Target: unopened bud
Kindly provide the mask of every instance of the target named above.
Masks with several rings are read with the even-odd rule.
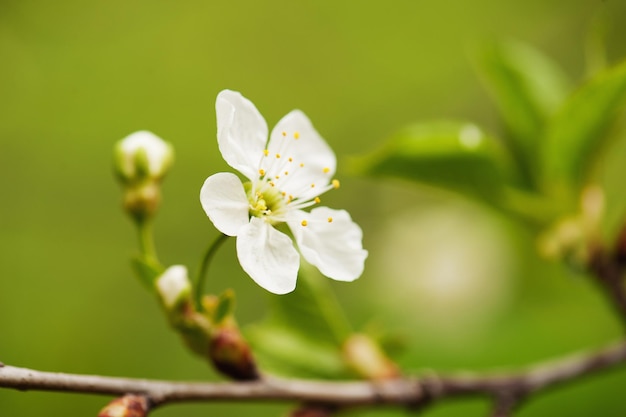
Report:
[[[173,265],[166,270],[156,279],[156,288],[162,301],[164,307],[169,311],[175,310],[178,306],[187,301],[191,301],[191,284],[188,277],[187,267],[181,265]]]
[[[140,222],[150,218],[157,212],[161,199],[161,191],[160,182],[167,172],[173,161],[173,147],[155,135],[147,131],[139,131],[128,136],[117,143],[115,147],[115,170],[120,181],[124,187],[123,205],[126,212],[130,214],[135,220]]]
[[[172,163],[173,159],[173,150],[171,145],[152,133],[147,131],[138,131],[126,137],[117,143],[115,150],[115,168],[121,179],[125,183],[135,183],[147,180],[158,180],[164,177]]]
[[[135,185],[128,186],[124,191],[123,206],[126,212],[137,220],[141,220],[152,217],[157,211],[161,201],[161,186],[156,182],[147,182]]]
[[[144,417],[148,415],[149,409],[149,403],[146,397],[137,395],[126,395],[112,401],[99,412],[98,417]]]
[[[255,380],[260,378],[259,373],[250,348],[237,327],[231,326],[216,329],[212,337],[209,352],[210,358],[216,369],[233,379],[238,380]]]

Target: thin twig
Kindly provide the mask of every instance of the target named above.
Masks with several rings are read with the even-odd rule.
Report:
[[[232,383],[194,383],[68,374],[45,372],[10,366],[0,367],[0,387],[22,390],[36,390],[115,395],[119,396],[129,393],[144,395],[156,406],[172,403],[198,401],[250,401],[301,402],[325,404],[338,407],[376,405],[417,406],[429,404],[443,398],[466,396],[487,396],[500,400],[507,398],[514,400],[506,406],[511,408],[517,405],[518,400],[556,385],[607,369],[626,362],[626,342],[621,341],[594,352],[576,355],[548,363],[540,364],[518,373],[474,374],[441,376],[433,374],[419,378],[405,378],[375,382],[336,382],[290,379],[268,378],[258,381]],[[508,414],[493,414],[503,416]]]

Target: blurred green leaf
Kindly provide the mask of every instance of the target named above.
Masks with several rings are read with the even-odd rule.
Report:
[[[564,72],[549,58],[530,46],[517,42],[509,41],[492,44],[483,50],[478,59],[478,69],[488,89],[492,95],[509,132],[511,142],[516,158],[527,174],[532,178],[537,146],[540,140],[546,121],[562,103],[569,91],[569,82]]]
[[[580,187],[599,148],[608,137],[608,133],[626,97],[626,60],[620,64],[598,74],[592,78],[581,87],[567,100],[548,126],[543,148],[543,175],[547,191],[553,195],[562,196],[572,196]]]
[[[292,328],[275,323],[266,322],[246,328],[246,337],[251,343],[255,353],[265,371],[289,376],[322,378],[329,379],[338,379],[346,376],[348,372],[343,360],[341,351],[338,346],[319,340],[315,340],[305,336],[301,333],[294,332]],[[302,329],[306,329],[306,323],[302,323]]]
[[[322,278],[309,267],[303,265],[299,273],[296,290],[291,293],[277,297],[273,297],[270,306],[271,310],[268,320],[286,327],[307,338],[340,347],[352,331],[346,319],[343,311],[338,304],[326,278]]]
[[[312,376],[330,378],[337,378],[346,375],[346,367],[342,358],[343,344],[352,332],[349,324],[329,285],[328,280],[324,278],[309,265],[302,265],[298,278],[296,290],[288,294],[272,298],[269,316],[262,322],[250,327],[247,333],[256,353],[260,355],[264,365],[272,371],[294,376]]]
[[[413,124],[403,129],[391,137],[382,148],[364,156],[357,157],[350,161],[352,170],[358,173],[373,175],[390,175],[451,189],[476,197],[492,204],[498,203],[504,185],[512,181],[516,176],[508,154],[495,139],[487,135],[474,124],[448,121]]]

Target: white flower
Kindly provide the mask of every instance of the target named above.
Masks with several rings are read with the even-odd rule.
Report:
[[[300,259],[290,237],[274,227],[284,222],[288,225],[304,258],[328,277],[342,281],[353,281],[362,274],[367,251],[362,248],[362,231],[346,211],[319,207],[305,213],[303,209],[320,203],[320,195],[331,189],[339,187],[339,182],[333,178],[336,167],[336,159],[333,152],[301,111],[295,110],[283,117],[272,131],[268,142],[268,128],[264,119],[253,104],[237,92],[225,90],[218,95],[216,102],[218,146],[226,162],[245,176],[249,181],[243,184],[234,173],[217,173],[207,179],[201,189],[200,198],[202,207],[217,229],[227,235],[237,237],[236,245],[238,258],[243,268],[260,286],[275,294],[285,294],[295,289]]]
[[[116,161],[116,167],[120,175],[127,181],[135,181],[142,180],[146,178],[155,179],[160,179],[165,175],[171,164],[173,159],[173,150],[171,146],[160,138],[149,131],[138,131],[129,135],[117,143],[115,151]]]
[[[155,283],[157,291],[161,297],[166,308],[170,310],[176,306],[181,301],[189,297],[191,293],[191,285],[188,276],[187,268],[182,265],[174,265],[165,270],[158,278]]]

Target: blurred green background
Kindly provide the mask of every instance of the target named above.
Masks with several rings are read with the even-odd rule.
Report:
[[[240,91],[255,103],[271,126],[293,107],[303,109],[341,158],[375,149],[387,135],[408,123],[436,118],[472,120],[498,133],[496,113],[471,66],[471,51],[476,45],[492,39],[513,38],[529,42],[561,63],[571,77],[582,78],[587,71],[585,49],[593,21],[606,22],[606,54],[612,63],[626,55],[626,3],[610,0],[501,2],[496,0],[359,2],[149,1],[56,1],[1,0],[0,9],[0,361],[13,365],[51,371],[172,379],[216,379],[214,372],[186,351],[166,323],[156,303],[131,274],[128,258],[135,253],[134,228],[120,210],[120,192],[111,172],[112,144],[135,130],[148,129],[175,145],[176,166],[164,184],[165,200],[155,228],[162,262],[187,265],[194,269],[204,248],[218,234],[199,207],[198,193],[206,176],[229,168],[220,158],[215,139],[214,98],[224,87]],[[409,371],[495,368],[521,365],[605,343],[620,336],[619,322],[591,282],[564,267],[538,259],[532,236],[522,227],[489,210],[446,193],[398,181],[349,177],[339,164],[342,189],[324,198],[330,206],[347,208],[364,229],[364,243],[370,254],[363,277],[353,284],[331,283],[355,327],[379,328],[402,338],[407,348],[395,358]],[[626,410],[621,393],[626,377],[624,370],[610,372],[537,398],[520,411],[519,416],[587,415],[622,416]],[[93,416],[108,401],[107,397],[0,390],[0,415],[16,417],[40,415]],[[225,244],[211,270],[211,291],[232,287],[238,294],[238,319],[245,326],[264,314],[272,296],[255,285],[237,266],[233,242]],[[172,406],[155,411],[154,416],[247,415],[279,415],[289,409],[284,405],[205,404]],[[485,415],[489,405],[479,399],[440,404],[424,413],[428,417]],[[401,410],[358,411],[354,415],[397,415]],[[617,180],[611,192],[625,200]]]

